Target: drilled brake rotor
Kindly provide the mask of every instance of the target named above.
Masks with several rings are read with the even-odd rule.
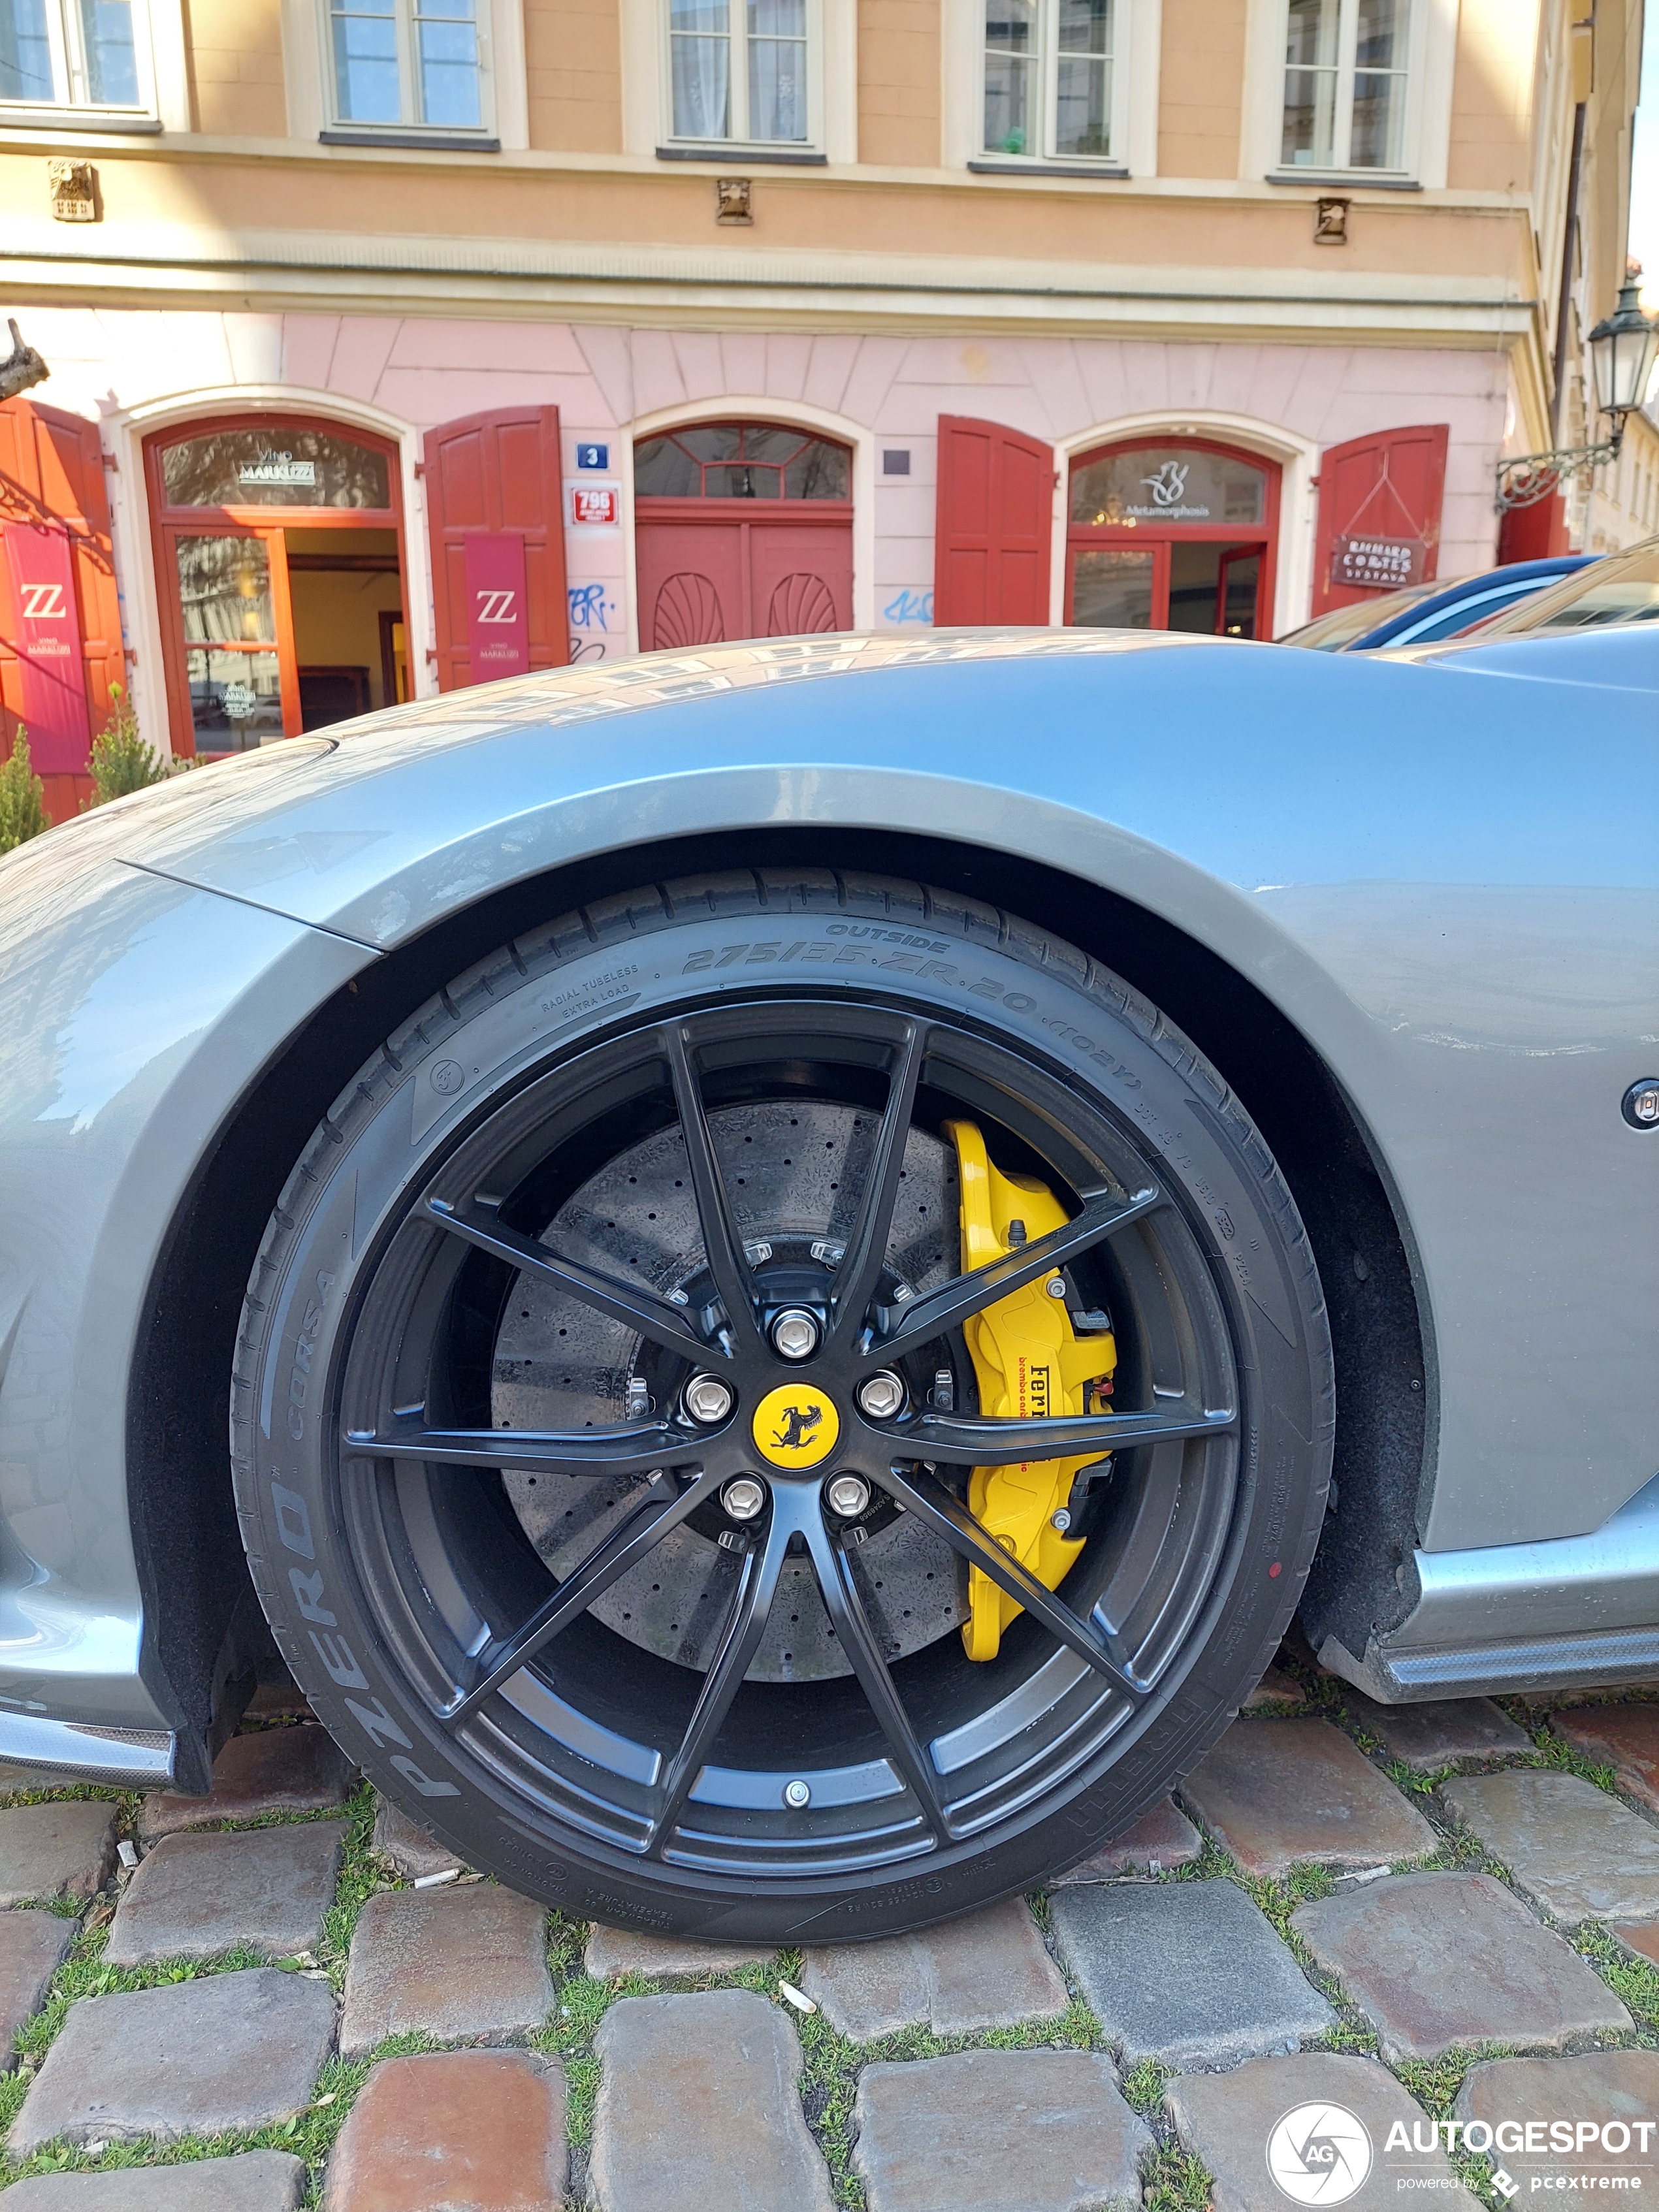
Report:
[[[796,1100],[738,1104],[710,1113],[710,1128],[739,1231],[757,1267],[806,1260],[814,1243],[845,1242],[866,1176],[876,1117],[848,1104]],[[530,1429],[602,1427],[624,1419],[627,1382],[645,1356],[637,1334],[558,1291],[520,1276],[497,1338],[492,1388],[495,1425]],[[627,1148],[574,1194],[556,1214],[542,1239],[566,1257],[672,1294],[700,1279],[705,1261],[682,1134],[678,1124]],[[711,1656],[738,1567],[709,1528],[679,1527],[591,1606],[592,1613],[626,1639],[668,1660],[703,1671]],[[877,1520],[853,1559],[868,1610],[889,1658],[907,1656],[954,1630],[966,1617],[965,1571],[949,1547],[904,1515]],[[954,1153],[934,1136],[910,1129],[887,1262],[892,1276],[921,1292],[954,1275],[958,1261],[958,1194]],[[562,1579],[623,1514],[638,1480],[507,1473],[506,1490],[523,1528],[554,1575]],[[850,1674],[806,1559],[789,1559],[749,1680],[798,1682]]]

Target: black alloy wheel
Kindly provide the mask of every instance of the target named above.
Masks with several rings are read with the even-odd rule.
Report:
[[[1282,1634],[1312,1553],[1329,1465],[1331,1369],[1316,1272],[1287,1191],[1225,1086],[1152,1010],[1076,953],[969,902],[902,885],[800,876],[708,879],[621,899],[507,949],[424,1007],[343,1096],[289,1183],[250,1286],[234,1412],[238,1488],[257,1586],[295,1674],[364,1770],[466,1858],[580,1917],[776,1942],[884,1933],[992,1900],[1077,1859],[1135,1819],[1214,1739]],[[1114,1410],[1009,1420],[981,1413],[963,1323],[1042,1277],[1078,1316],[1115,1328]],[[1076,1559],[1054,1590],[994,1541],[968,1507],[969,1470],[1084,1459],[1069,1495]],[[969,1120],[1000,1168],[1052,1190],[1066,1225],[961,1273],[957,1161],[945,1127]],[[960,1632],[971,1565],[1020,1606],[993,1660],[969,1660]]]

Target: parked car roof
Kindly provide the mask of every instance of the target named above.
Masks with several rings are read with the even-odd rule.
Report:
[[[1577,553],[1508,564],[1445,584],[1423,584],[1382,595],[1364,604],[1340,608],[1287,635],[1280,642],[1328,651],[1364,651],[1387,645],[1425,644],[1456,635],[1510,606],[1517,599],[1528,599],[1589,564],[1595,556]]]
[[[1481,629],[1481,638],[1566,632],[1659,620],[1659,535],[1596,561],[1591,573],[1572,575],[1552,589],[1541,592]]]

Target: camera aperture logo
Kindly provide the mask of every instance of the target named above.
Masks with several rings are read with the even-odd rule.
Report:
[[[1364,2124],[1346,2106],[1322,2100],[1300,2105],[1281,2116],[1268,2137],[1266,2155],[1269,2174],[1280,2192],[1294,2203],[1305,2206],[1336,2206],[1349,2201],[1364,2185],[1373,2162],[1373,2148]]]

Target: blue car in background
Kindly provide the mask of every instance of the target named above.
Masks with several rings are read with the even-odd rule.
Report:
[[[1286,635],[1280,642],[1325,651],[1358,651],[1387,646],[1425,645],[1455,636],[1587,565],[1595,556],[1577,553],[1514,563],[1444,585],[1420,584],[1334,611]]]

